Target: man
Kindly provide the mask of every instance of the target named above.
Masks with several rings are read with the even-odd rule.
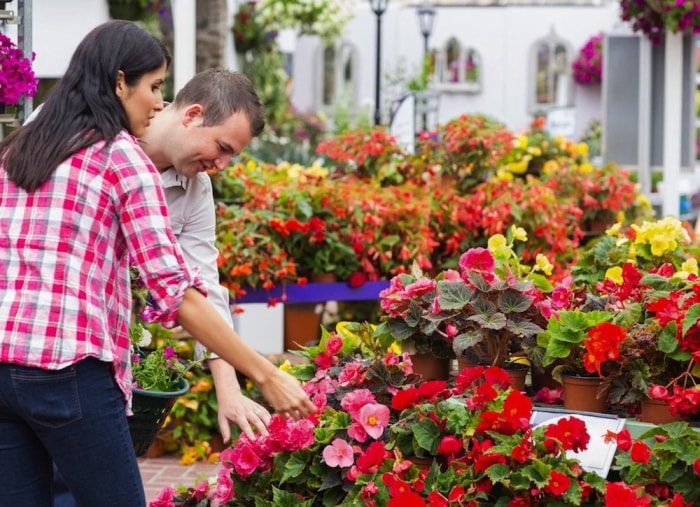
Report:
[[[228,166],[232,157],[242,152],[254,136],[258,136],[264,127],[263,108],[248,78],[242,74],[213,68],[198,74],[189,81],[177,95],[173,103],[157,114],[141,140],[141,146],[161,173],[172,227],[189,265],[198,267],[209,289],[209,298],[223,316],[232,324],[228,290],[220,285],[217,264],[218,251],[215,245],[215,208],[210,178],[204,171],[208,169],[223,170]],[[265,435],[270,415],[264,408],[242,395],[233,368],[221,359],[214,358],[207,360],[215,383],[219,408],[218,422],[224,442],[230,441],[230,423],[236,423],[249,437],[253,437],[252,425]]]
[[[217,263],[218,251],[215,245],[215,207],[211,182],[205,171],[209,169],[224,170],[234,156],[242,152],[251,140],[264,129],[263,107],[246,75],[212,68],[193,77],[177,95],[174,101],[156,115],[141,140],[141,145],[161,174],[171,225],[189,265],[197,267],[208,288],[208,297],[223,317],[233,325],[229,303],[228,290],[219,284]],[[215,383],[219,408],[218,421],[224,443],[231,439],[230,424],[236,423],[248,437],[254,438],[253,427],[266,436],[270,415],[266,409],[242,394],[234,369],[222,359],[210,357],[207,361]],[[56,484],[55,507],[72,507],[76,505],[59,478]],[[197,355],[201,357],[204,351],[197,343]]]

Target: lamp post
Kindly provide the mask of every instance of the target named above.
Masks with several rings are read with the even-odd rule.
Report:
[[[434,19],[437,11],[430,4],[423,4],[417,11],[419,27],[424,40],[422,75],[425,79],[426,65],[426,59],[428,58],[429,46],[429,38],[432,32]],[[428,121],[427,116],[427,112],[423,112],[422,117],[422,127],[423,131],[427,130],[427,125]],[[423,106],[427,108],[427,99],[423,99],[424,103]]]
[[[375,83],[375,113],[374,118],[375,126],[381,125],[381,111],[380,96],[381,74],[381,17],[387,7],[389,0],[369,0],[370,6],[376,17],[377,22],[376,37],[376,60]]]
[[[429,48],[428,41],[433,29],[433,23],[436,12],[432,5],[425,4],[417,10],[417,12],[419,27],[424,39],[424,61],[427,56]]]

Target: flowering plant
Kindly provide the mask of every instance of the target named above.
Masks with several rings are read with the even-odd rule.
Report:
[[[259,16],[256,10],[256,1],[250,1],[248,2],[239,4],[236,14],[234,15],[232,29],[235,49],[237,53],[245,53],[251,50],[271,50],[274,46],[277,35],[276,31],[267,29],[265,24],[260,21]]]
[[[231,448],[223,451],[217,476],[178,491],[166,487],[150,506],[279,505],[418,506],[447,507],[487,505],[527,506],[531,505],[594,506],[649,505],[684,507],[686,499],[696,498],[693,486],[700,472],[697,437],[692,437],[687,447],[682,439],[670,438],[646,452],[639,444],[626,447],[624,432],[609,435],[626,451],[633,447],[629,462],[623,454],[619,467],[624,479],[612,482],[584,469],[569,453],[586,449],[591,437],[584,422],[575,416],[562,418],[555,423],[531,426],[532,401],[520,391],[509,389],[509,376],[501,368],[480,366],[462,370],[451,383],[432,381],[417,383],[419,378],[411,373],[410,357],[397,355],[368,324],[346,323],[338,334],[324,332],[320,345],[301,351],[311,362],[289,368],[306,382],[305,387],[320,411],[306,420],[294,421],[272,416],[270,435],[251,441],[241,436]],[[619,497],[630,490],[650,503],[619,502]],[[666,426],[660,437],[687,434],[687,427]],[[645,465],[657,459],[661,465],[647,475]],[[431,460],[427,469],[418,462],[419,455]]]
[[[601,33],[591,37],[580,49],[578,55],[572,64],[573,76],[575,82],[581,85],[586,86],[594,84],[600,84],[602,81],[603,37],[605,36]]]
[[[130,329],[130,335],[132,346],[132,373],[136,389],[161,392],[176,391],[182,388],[182,382],[186,373],[202,361],[186,361],[180,357],[176,351],[177,343],[173,340],[169,340],[145,354],[144,349],[152,343],[152,334],[141,323],[134,323]]]
[[[32,97],[36,94],[38,82],[32,69],[31,64],[35,57],[34,53],[28,59],[10,38],[0,32],[0,104],[9,105],[17,104],[23,96]]]
[[[683,507],[689,505],[697,505],[700,500],[700,491],[695,485],[700,475],[700,432],[683,421],[654,427],[633,438],[629,430],[624,429],[617,434],[608,436],[616,441],[618,451],[612,469],[619,473],[621,481],[607,484],[608,494],[617,498],[617,505],[634,505],[638,506],[665,505]]]
[[[532,270],[521,265],[512,247],[514,237],[526,239],[524,230],[512,226],[510,243],[503,235],[496,235],[489,240],[489,248],[471,248],[459,258],[459,271],[449,269],[432,279],[417,268],[410,274],[405,274],[392,278],[390,287],[380,293],[380,303],[387,316],[383,317],[384,323],[396,340],[421,353],[430,352],[438,357],[443,356],[450,350],[458,357],[465,354],[476,364],[505,366],[513,354],[521,350],[520,341],[534,337],[542,330],[539,324],[545,322],[540,306],[542,297],[533,280],[526,280],[524,274],[543,270],[551,271],[551,265],[544,259]],[[546,280],[540,276],[541,285],[546,285]]]
[[[347,23],[353,16],[352,2],[348,0],[260,0],[258,6],[262,25],[278,30],[284,28],[295,28],[300,34],[320,36],[327,44],[332,44],[342,33]]]
[[[694,0],[620,0],[621,16],[624,21],[631,21],[633,30],[642,32],[647,35],[654,44],[660,43],[666,30],[676,33],[693,33],[700,24],[700,13]]]

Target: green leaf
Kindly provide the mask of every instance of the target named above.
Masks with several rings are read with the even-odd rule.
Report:
[[[696,303],[690,307],[687,311],[685,316],[683,320],[683,336],[685,336],[690,328],[698,324],[698,320],[700,319],[700,304]]]
[[[433,455],[436,451],[439,441],[441,435],[439,427],[430,419],[427,418],[414,426],[414,438],[419,447],[427,451]]]
[[[474,292],[462,281],[454,282],[441,280],[437,282],[437,287],[438,301],[442,310],[457,310],[463,308],[470,300]]]
[[[516,291],[510,290],[500,295],[498,299],[498,308],[504,313],[521,313],[526,311],[531,307],[534,300],[534,297],[526,295]]]
[[[459,356],[463,354],[466,350],[473,347],[482,342],[484,337],[482,333],[478,331],[473,332],[466,332],[458,335],[454,337],[453,342],[453,349],[456,355]]]
[[[500,330],[505,328],[507,323],[507,319],[503,313],[498,312],[490,315],[486,314],[481,314],[470,316],[467,320],[473,321],[477,323],[483,328],[495,330]]]
[[[514,319],[508,321],[507,325],[507,329],[516,336],[527,337],[533,336],[540,333],[544,330],[532,321],[521,319]]]
[[[487,475],[494,483],[502,481],[510,475],[510,470],[508,466],[504,464],[494,464],[487,469],[486,472]]]
[[[283,483],[291,478],[299,476],[306,468],[309,460],[308,454],[303,452],[296,452],[291,454],[290,454],[288,459],[284,465],[284,469],[280,483]]]

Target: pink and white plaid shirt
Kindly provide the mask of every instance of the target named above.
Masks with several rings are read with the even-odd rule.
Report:
[[[108,148],[101,142],[81,151],[60,165],[43,185],[34,192],[28,193],[8,180],[4,167],[0,169],[0,362],[50,369],[61,369],[90,356],[113,363],[117,382],[124,393],[128,408],[131,398],[130,345],[128,331],[131,312],[131,297],[128,264],[131,255],[156,305],[156,314],[165,326],[174,327],[178,308],[188,287],[194,286],[206,294],[205,286],[195,271],[189,269],[170,227],[167,208],[158,172],[130,134],[123,130]]]

